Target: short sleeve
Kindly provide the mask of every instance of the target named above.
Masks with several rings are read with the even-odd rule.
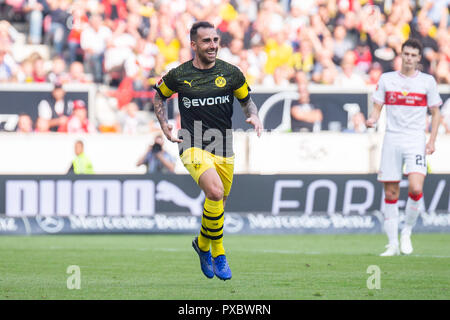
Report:
[[[438,107],[443,103],[438,91],[437,84],[434,78],[435,77],[430,76],[429,86],[427,92],[427,103],[429,108]]]
[[[250,98],[250,94],[249,94],[251,90],[242,72],[241,72],[237,67],[235,72],[236,76],[235,81],[233,85],[233,93],[236,98],[241,102],[245,102],[249,100]]]
[[[176,92],[176,79],[174,70],[172,68],[172,70],[168,72],[165,76],[163,76],[153,88],[160,94],[160,96],[166,99],[168,98]]]
[[[375,103],[384,104],[385,102],[385,90],[384,77],[382,74],[377,84],[376,89],[372,96],[372,97]]]

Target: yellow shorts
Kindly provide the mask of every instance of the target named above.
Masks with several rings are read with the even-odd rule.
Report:
[[[234,155],[231,157],[223,157],[215,155],[209,152],[196,147],[192,147],[184,151],[180,157],[182,162],[197,184],[198,184],[200,176],[209,168],[214,168],[217,172],[222,181],[224,189],[224,196],[228,196],[230,192],[233,179],[234,167]]]

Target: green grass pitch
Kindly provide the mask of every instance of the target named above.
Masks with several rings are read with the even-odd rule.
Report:
[[[413,234],[414,253],[409,256],[379,257],[386,243],[385,234],[359,235],[226,235],[224,241],[233,278],[225,282],[218,279],[207,279],[201,274],[198,258],[191,246],[193,235],[117,235],[6,236],[0,236],[0,299],[160,299],[164,300],[185,299],[191,300],[204,299],[212,300],[249,299],[287,300],[322,299],[450,299],[450,234]],[[81,288],[69,290],[67,286],[67,267],[74,264],[80,267]],[[366,272],[370,264],[380,267],[381,289],[367,289],[367,279],[372,275]]]

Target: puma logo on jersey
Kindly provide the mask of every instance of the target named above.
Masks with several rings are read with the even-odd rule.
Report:
[[[190,82],[186,80],[184,80],[184,83],[188,84],[191,88],[192,86],[192,82],[193,80],[190,81]]]

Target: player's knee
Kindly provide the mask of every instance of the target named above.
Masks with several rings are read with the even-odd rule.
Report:
[[[409,193],[413,195],[418,195],[422,193],[422,189],[421,186],[411,185],[409,187]]]
[[[385,198],[388,200],[394,200],[398,199],[399,195],[397,191],[398,190],[392,189],[389,189],[385,190]]]
[[[224,192],[223,187],[219,186],[213,186],[206,191],[206,197],[211,200],[215,201],[219,201],[223,199],[224,195]]]

